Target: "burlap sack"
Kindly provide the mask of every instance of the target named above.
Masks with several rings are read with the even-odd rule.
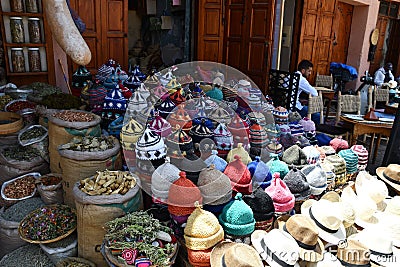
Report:
[[[75,136],[101,136],[101,131],[100,124],[101,118],[93,113],[94,119],[89,122],[70,122],[59,119],[49,115],[49,121],[48,126],[49,146],[50,168],[51,172],[56,173],[61,173],[60,166],[60,156],[58,152],[58,145],[64,144],[68,142]],[[84,111],[78,111],[84,113],[89,113]]]
[[[92,176],[96,174],[96,171],[109,170],[120,170],[122,167],[122,160],[120,150],[120,142],[114,137],[112,137],[114,141],[114,148],[99,152],[82,152],[67,150],[59,150],[60,157],[60,163],[63,181],[64,203],[73,207],[75,206],[72,191],[74,184],[78,181]]]
[[[59,181],[61,182],[55,185],[50,185],[46,186],[41,183],[37,185],[37,189],[43,202],[48,205],[55,204],[63,204],[63,196],[62,181]],[[61,174],[49,174],[41,177],[42,178],[49,176],[61,177]]]
[[[0,211],[0,259],[5,255],[13,251],[23,245],[27,243],[21,239],[18,232],[19,222],[9,221],[4,219],[3,216],[4,210],[4,206]]]
[[[104,259],[100,252],[100,247],[104,239],[106,232],[104,228],[106,222],[110,221],[127,213],[136,211],[142,208],[142,196],[140,188],[138,184],[124,195],[117,194],[111,195],[90,196],[83,192],[79,188],[79,182],[77,182],[73,188],[73,194],[75,199],[77,218],[78,246],[78,255],[93,262],[99,267],[107,267],[108,265]],[[140,182],[138,178],[136,182]]]

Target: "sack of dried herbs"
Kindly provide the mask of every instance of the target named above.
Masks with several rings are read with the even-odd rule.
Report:
[[[18,202],[6,209],[3,207],[0,211],[0,258],[23,245],[27,243],[19,237],[18,228],[20,221],[28,214],[32,211],[36,209],[45,205],[38,196],[32,198],[26,199]],[[1,266],[7,266],[5,265],[0,265]]]

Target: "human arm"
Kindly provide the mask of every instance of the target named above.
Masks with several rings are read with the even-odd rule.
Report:
[[[385,75],[380,69],[379,70],[375,72],[374,79],[374,81],[375,85],[380,86],[384,83]]]
[[[299,84],[299,89],[302,91],[312,95],[313,96],[317,96],[318,94],[317,90],[312,86],[310,84],[307,79],[302,76],[301,76]]]

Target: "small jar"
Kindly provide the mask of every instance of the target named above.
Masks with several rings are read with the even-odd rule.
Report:
[[[25,2],[26,12],[31,13],[38,13],[39,11],[38,1],[36,0],[26,0]]]
[[[13,72],[25,72],[25,61],[24,57],[23,48],[11,48],[11,52],[12,68]]]
[[[10,0],[10,6],[11,12],[22,12],[24,11],[23,6],[23,0]]]
[[[24,30],[23,22],[21,17],[10,17],[10,22],[11,38],[13,43],[25,43]]]
[[[32,72],[40,72],[41,70],[41,61],[39,48],[28,48],[28,54],[29,66],[29,70]]]
[[[41,38],[40,23],[40,19],[38,18],[28,18],[28,28],[30,43],[41,43]]]

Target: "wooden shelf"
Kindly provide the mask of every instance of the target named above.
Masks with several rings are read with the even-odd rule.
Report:
[[[48,72],[17,72],[13,73],[15,72],[10,72],[9,71],[8,76],[26,76],[43,75],[48,75]]]
[[[5,46],[8,47],[42,47],[46,45],[46,43],[40,43],[36,44],[32,43],[5,43]]]
[[[44,16],[43,15],[42,13],[31,13],[15,12],[2,12],[3,16],[18,17],[36,17],[40,18]]]

